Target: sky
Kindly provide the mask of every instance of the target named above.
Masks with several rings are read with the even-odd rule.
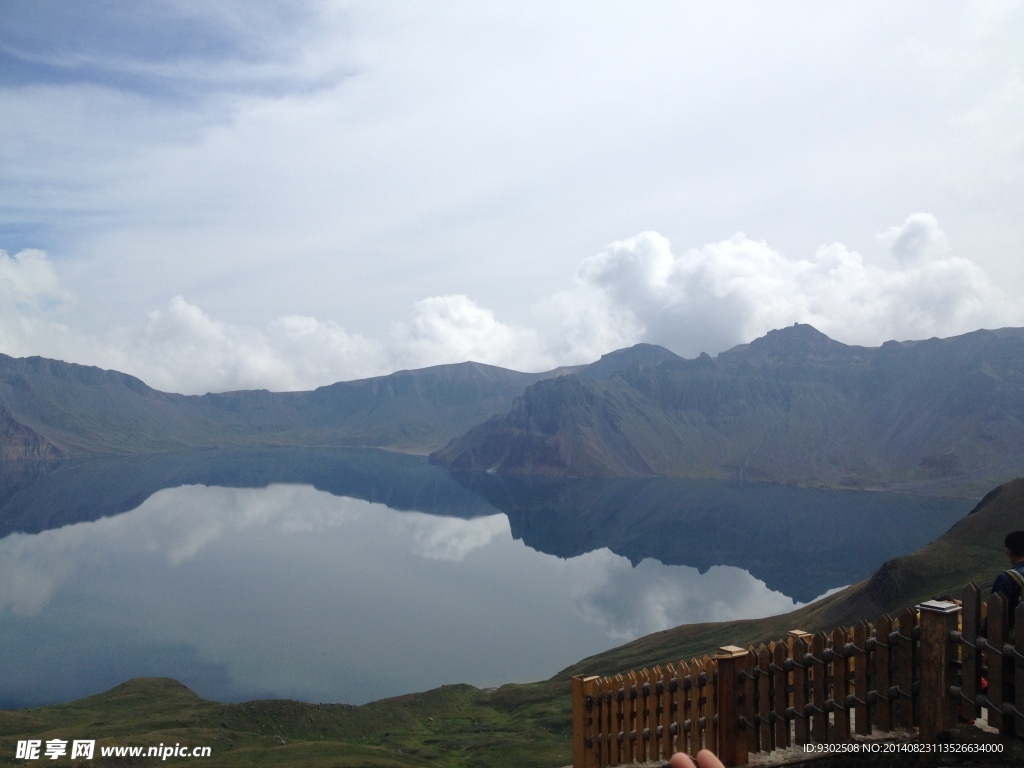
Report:
[[[0,353],[38,355],[125,371],[162,390],[190,393],[253,388],[302,389],[409,368],[471,360],[530,371],[593,361],[603,353],[639,342],[658,343],[686,357],[719,352],[794,322],[807,322],[843,343],[873,345],[1024,324],[1024,8],[1022,2],[544,2],[232,2],[0,0]]]

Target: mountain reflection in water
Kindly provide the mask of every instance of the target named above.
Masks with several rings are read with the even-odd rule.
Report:
[[[888,559],[914,551],[941,534],[974,506],[969,500],[879,492],[808,489],[768,484],[670,478],[622,479],[565,479],[506,477],[484,473],[457,476],[461,483],[510,517],[512,534],[537,550],[569,558],[604,546],[636,563],[648,557],[665,564],[693,566],[703,572],[713,565],[733,565],[749,572],[772,588],[805,603],[829,590],[865,579]],[[898,528],[899,536],[879,534]]]
[[[209,698],[232,700],[270,696],[355,703],[457,681],[485,685],[540,679],[594,652],[678,623],[749,617],[788,610],[801,600],[862,577],[893,553],[876,533],[880,521],[906,520],[913,535],[898,542],[911,549],[942,531],[969,507],[968,502],[672,481],[525,481],[486,476],[453,478],[420,458],[372,451],[282,449],[83,461],[47,467],[8,465],[0,483],[0,679],[0,707],[27,706],[95,693],[133,676],[174,676]]]

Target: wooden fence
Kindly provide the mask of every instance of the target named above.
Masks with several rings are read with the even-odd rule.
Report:
[[[992,595],[983,606],[980,589],[973,582],[963,589],[962,607],[951,601],[930,601],[892,616],[885,614],[875,621],[813,634],[795,630],[786,637],[756,648],[721,647],[717,655],[611,677],[577,676],[572,679],[574,742],[574,768],[600,768],[628,763],[665,762],[676,750],[695,755],[700,748],[712,749],[729,766],[747,764],[750,754],[813,743],[835,742],[898,732],[905,737],[931,741],[962,718],[969,721],[983,716],[1002,733],[1024,737],[1024,631],[1018,631],[1012,645],[1004,596]],[[1016,608],[1015,625],[1024,628],[1024,602]],[[982,622],[987,611],[987,633]]]

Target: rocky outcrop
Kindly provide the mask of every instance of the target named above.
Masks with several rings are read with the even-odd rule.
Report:
[[[36,462],[53,462],[67,457],[65,452],[30,428],[19,422],[4,408],[0,406],[0,461],[7,462],[31,461]]]

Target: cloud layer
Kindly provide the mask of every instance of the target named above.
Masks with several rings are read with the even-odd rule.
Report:
[[[844,343],[877,345],[888,339],[912,339],[954,335],[979,328],[1018,324],[1024,321],[1024,307],[1005,296],[972,261],[953,255],[948,238],[932,214],[918,213],[876,235],[892,256],[887,265],[868,263],[860,254],[837,242],[822,246],[809,258],[792,258],[740,233],[725,241],[709,244],[675,256],[667,239],[652,231],[612,244],[601,253],[585,260],[580,271],[581,280],[600,289],[615,306],[629,312],[641,327],[641,337],[690,357],[703,351],[714,353],[794,322],[808,323]]]
[[[889,341],[954,335],[984,327],[1024,325],[1024,307],[1006,296],[975,263],[956,254],[934,215],[918,213],[876,235],[888,255],[874,263],[839,242],[821,246],[808,258],[793,258],[742,234],[676,254],[667,238],[654,231],[612,243],[581,262],[571,287],[541,298],[530,307],[531,324],[504,323],[496,313],[464,295],[438,295],[416,301],[406,317],[393,321],[389,336],[375,338],[322,319],[297,314],[271,318],[261,327],[226,323],[180,295],[137,321],[87,336],[71,324],[79,302],[46,255],[34,249],[10,256],[0,250],[0,351],[16,356],[36,354],[126,371],[161,389],[189,393],[249,388],[302,389],[409,368],[471,360],[523,370],[539,370],[591,361],[606,352],[642,341],[660,344],[682,355],[714,354],[794,322],[810,323],[843,343],[874,345]]]
[[[1024,292],[1024,151],[1024,3],[946,4],[923,16],[914,6],[865,2],[852,7],[786,2],[721,9],[715,4],[645,2],[596,8],[573,0],[540,5],[454,1],[439,5],[395,5],[352,0],[168,3],[145,12],[123,0],[89,6],[7,0],[0,39],[0,246],[14,255],[29,247],[46,250],[82,307],[74,327],[95,336],[144,316],[179,295],[217,321],[274,336],[268,320],[297,314],[399,348],[382,366],[419,364],[456,337],[469,355],[504,333],[498,360],[549,360],[601,352],[644,331],[667,339],[645,309],[609,289],[596,264],[582,288],[572,280],[581,259],[624,237],[654,230],[672,242],[679,268],[661,277],[671,291],[685,283],[690,251],[758,249],[718,242],[739,228],[788,260],[811,261],[818,244],[839,241],[871,263],[885,252],[870,235],[918,209],[933,212],[963,254],[1017,293]],[[494,316],[490,330],[474,338],[458,324],[473,310],[459,296]],[[235,365],[238,384],[264,374]]]

